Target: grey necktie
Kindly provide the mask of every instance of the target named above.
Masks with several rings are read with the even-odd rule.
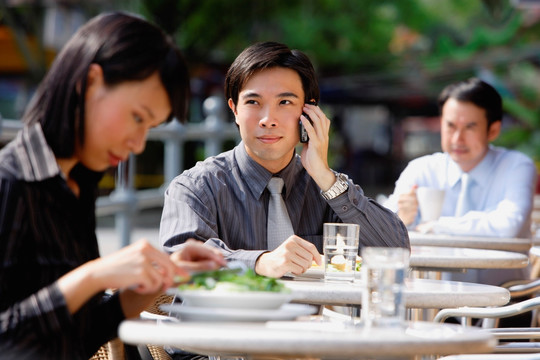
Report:
[[[285,204],[281,194],[284,183],[282,178],[276,177],[272,177],[267,186],[267,187],[271,194],[268,209],[267,234],[267,245],[269,250],[273,250],[278,247],[281,243],[289,237],[294,234],[294,232]]]
[[[461,176],[461,188],[456,206],[455,216],[458,217],[465,215],[469,211],[471,210],[470,189],[473,181],[467,173],[463,173]]]

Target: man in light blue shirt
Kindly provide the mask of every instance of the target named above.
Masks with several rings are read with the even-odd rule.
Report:
[[[443,152],[421,157],[410,162],[398,179],[393,193],[384,205],[396,212],[409,229],[418,231],[462,235],[509,237],[531,237],[531,214],[537,174],[533,161],[523,154],[515,151],[489,145],[500,135],[502,114],[502,99],[495,89],[479,79],[473,78],[446,87],[439,97],[439,106],[441,110],[441,145]],[[416,189],[421,186],[445,189],[445,196],[440,219],[420,224],[420,216],[416,194]],[[468,207],[467,212],[457,215],[456,210],[464,172],[469,176]]]

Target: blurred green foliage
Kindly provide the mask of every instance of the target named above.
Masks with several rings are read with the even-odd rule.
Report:
[[[421,35],[427,41],[417,41],[417,50],[431,52],[431,47],[425,43],[437,44],[437,53],[445,57],[448,52],[454,53],[451,45],[454,38],[459,42],[466,41],[459,36],[482,10],[482,3],[466,1],[428,1],[342,0],[290,0],[256,1],[234,0],[223,1],[175,0],[140,0],[142,13],[165,28],[169,33],[174,34],[179,44],[193,62],[205,62],[230,63],[242,49],[255,42],[270,40],[285,42],[291,47],[303,49],[313,57],[321,73],[355,73],[368,70],[380,71],[400,64],[402,54],[389,52],[389,45],[396,36],[396,28],[405,27]]]
[[[384,81],[390,78],[415,83],[427,96],[436,97],[439,91],[448,83],[481,73],[489,78],[504,97],[505,110],[513,120],[505,129],[497,144],[520,149],[540,162],[540,22],[539,9],[517,9],[511,0],[485,0],[481,1],[459,0],[270,0],[118,0],[110,3],[96,2],[102,11],[117,9],[136,12],[157,23],[172,35],[182,49],[191,67],[195,69],[203,64],[226,68],[244,47],[258,41],[274,40],[305,51],[312,59],[321,78],[336,76],[345,77],[370,76],[383,87],[397,86]],[[29,21],[35,17],[35,11],[26,7],[21,10],[30,14]],[[0,24],[5,18],[6,7],[0,6]],[[93,2],[80,2],[89,10]],[[25,17],[18,11],[16,21]]]
[[[290,47],[302,49],[311,56],[321,76],[371,74],[391,74],[426,84],[425,89],[435,97],[444,85],[482,72],[493,78],[493,83],[504,97],[505,110],[514,120],[506,126],[497,144],[521,150],[540,162],[540,26],[534,10],[515,8],[509,1],[499,0],[472,1],[466,0],[427,0],[405,1],[375,0],[291,0],[256,1],[234,0],[223,1],[177,0],[140,0],[141,12],[167,29],[175,38],[190,62],[228,65],[242,49],[257,41],[275,40],[287,43]]]

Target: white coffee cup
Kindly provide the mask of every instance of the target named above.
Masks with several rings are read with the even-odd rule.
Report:
[[[437,220],[440,216],[444,202],[445,194],[445,190],[441,189],[426,187],[417,187],[416,194],[417,198],[422,222],[425,222]]]

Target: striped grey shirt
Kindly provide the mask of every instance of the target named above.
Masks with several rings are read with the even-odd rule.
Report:
[[[267,248],[267,232],[266,228],[269,193],[266,187],[273,174],[250,158],[242,142],[234,149],[207,159],[173,179],[166,191],[160,230],[160,240],[165,250],[171,251],[191,237],[222,248],[226,258],[244,261],[253,268],[257,259]],[[322,254],[323,223],[328,222],[356,223],[360,225],[360,247],[375,246],[410,247],[406,228],[395,214],[364,195],[362,189],[349,180],[349,189],[345,194],[328,201],[322,197],[320,189],[301,164],[300,157],[295,155],[289,165],[278,174],[284,181],[283,197],[296,235],[313,243]]]

